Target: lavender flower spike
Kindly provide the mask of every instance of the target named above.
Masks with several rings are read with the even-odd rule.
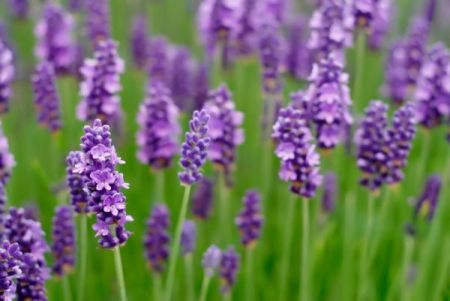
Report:
[[[256,191],[252,190],[247,192],[243,200],[243,208],[236,219],[235,222],[239,229],[241,234],[241,241],[246,247],[250,247],[255,244],[257,240],[260,236],[261,229],[263,222],[263,217],[261,211],[261,195]]]
[[[220,266],[222,259],[222,252],[217,246],[213,245],[212,244],[205,252],[202,259],[202,265],[205,271],[205,273],[208,277],[212,277]]]
[[[21,268],[23,255],[18,244],[14,243],[12,244],[7,241],[3,241],[0,246],[0,300],[12,300],[17,296],[15,295],[16,289],[16,284],[17,278],[21,276],[22,272]]]
[[[173,54],[171,60],[170,88],[173,94],[173,97],[176,104],[181,110],[186,111],[190,110],[192,106],[193,82],[194,64],[194,60],[190,52],[187,48],[182,47],[178,47],[173,50]]]
[[[206,178],[202,178],[199,182],[198,186],[192,198],[192,213],[198,218],[202,220],[208,219],[211,213],[213,202],[213,185],[212,181]]]
[[[109,11],[109,0],[86,0],[85,2],[86,10],[87,14],[86,19],[87,32],[93,46],[95,46],[99,41],[104,40],[111,38],[110,20]]]
[[[56,80],[53,65],[45,60],[37,66],[32,78],[34,94],[34,100],[38,116],[38,122],[49,129],[53,133],[54,133],[60,130],[62,126],[60,113],[59,98],[56,85]]]
[[[150,165],[151,168],[157,170],[169,167],[173,158],[178,152],[179,148],[178,141],[180,131],[180,127],[178,123],[179,112],[172,100],[169,89],[162,82],[149,80],[147,96],[143,104],[141,104],[139,112],[137,116],[137,120],[140,127],[137,136],[138,151],[137,156],[140,162]]]
[[[163,204],[155,204],[152,210],[151,215],[146,224],[147,228],[144,241],[144,246],[146,258],[152,270],[158,273],[162,273],[169,254],[169,240],[168,229],[170,221],[169,220],[169,215],[168,208]]]
[[[238,271],[240,263],[240,258],[239,256],[233,247],[229,247],[228,250],[222,252],[220,267],[220,275],[223,281],[223,284],[221,289],[223,294],[229,293],[235,283],[236,279],[236,275]]]
[[[415,217],[422,213],[427,216],[428,220],[432,220],[436,209],[439,198],[440,193],[442,184],[441,178],[437,175],[431,175],[427,180],[423,191],[421,195],[418,199],[414,212]]]
[[[370,33],[368,42],[370,47],[373,49],[379,49],[382,45],[385,39],[386,34],[389,28],[392,8],[391,7],[391,0],[375,0],[375,5],[374,3],[375,9],[373,19],[371,23]]]
[[[80,86],[80,93],[83,98],[78,107],[77,115],[80,120],[87,121],[93,121],[98,118],[103,122],[117,125],[121,118],[122,113],[120,105],[120,100],[118,93],[122,89],[119,76],[124,72],[124,61],[118,55],[117,49],[118,45],[112,40],[103,40],[98,42],[94,55],[94,59],[86,59],[81,71],[84,79]]]
[[[192,120],[189,123],[190,131],[186,133],[185,137],[186,139],[182,146],[182,149],[180,163],[184,170],[178,174],[180,180],[183,185],[190,186],[197,182],[202,178],[202,174],[200,170],[206,161],[208,148],[211,140],[208,134],[208,122],[210,117],[204,109],[200,111],[194,111]]]
[[[0,124],[0,182],[4,185],[7,183],[11,175],[11,172],[13,168],[16,164],[14,157],[10,151],[9,149],[9,145],[8,140],[4,134],[3,131],[1,123]]]
[[[89,196],[89,205],[95,213],[97,220],[93,227],[99,237],[99,244],[104,248],[111,249],[126,243],[131,233],[124,228],[127,222],[132,221],[132,217],[126,214],[126,208],[125,197],[121,190],[123,188],[129,188],[128,184],[124,182],[123,174],[116,170],[116,165],[126,163],[118,157],[115,148],[112,144],[110,129],[109,125],[103,125],[101,121],[97,118],[91,126],[85,126],[84,131],[84,135],[81,139],[81,147],[84,154],[84,164],[83,171]]]
[[[54,258],[53,272],[60,277],[61,277],[73,270],[75,263],[75,229],[72,208],[66,205],[63,205],[56,208],[55,215],[53,219],[53,227],[52,238],[53,244],[51,248]]]
[[[90,211],[88,204],[88,197],[87,193],[84,188],[85,187],[83,173],[84,166],[83,157],[83,153],[80,151],[73,151],[68,154],[66,161],[67,166],[66,170],[67,178],[66,177],[67,184],[69,188],[71,198],[71,202],[75,212],[82,214],[86,214]]]
[[[139,15],[134,18],[132,31],[130,43],[131,47],[131,51],[134,63],[137,68],[141,70],[146,70],[148,66],[149,42],[149,37],[147,20],[144,15]]]
[[[193,252],[195,248],[196,242],[196,225],[194,221],[190,220],[186,220],[183,225],[183,227],[181,237],[181,253],[184,257],[185,256]]]
[[[312,135],[305,122],[304,112],[292,105],[279,111],[278,118],[273,128],[272,137],[277,141],[276,154],[281,160],[281,169],[278,176],[284,181],[291,182],[291,191],[306,198],[310,198],[314,196],[317,188],[321,183],[322,178],[319,172],[320,157],[312,143]]]
[[[13,53],[1,36],[0,37],[0,114],[6,113],[9,109],[9,101],[11,97],[12,91],[11,87],[15,74],[15,68],[13,60]]]
[[[13,15],[17,18],[24,19],[28,17],[30,4],[30,0],[8,0],[10,10]]]

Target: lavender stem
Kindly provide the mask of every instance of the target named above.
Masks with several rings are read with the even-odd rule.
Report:
[[[408,234],[405,234],[404,245],[404,250],[403,254],[404,254],[400,278],[401,276],[401,286],[400,290],[401,294],[401,300],[406,301],[406,300],[410,300],[409,295],[408,281],[409,275],[409,269],[414,249],[414,237]]]
[[[285,225],[285,226],[282,232],[285,234],[283,241],[284,242],[283,249],[284,252],[282,258],[281,272],[280,281],[281,279],[280,288],[280,296],[281,296],[280,300],[288,300],[287,295],[287,291],[289,275],[289,265],[291,254],[291,250],[290,245],[292,237],[294,225],[295,210],[296,200],[291,197],[288,201],[289,205],[288,207],[287,218],[285,221],[283,218],[283,223],[280,223],[280,225]],[[284,217],[284,215],[281,216]]]
[[[67,301],[72,301],[72,298],[70,284],[69,278],[67,275],[63,277],[62,282],[63,288],[64,300]]]
[[[366,47],[366,36],[365,32],[361,30],[357,33],[356,50],[356,69],[354,81],[353,86],[353,101],[360,104],[364,107],[364,104],[361,99],[361,92],[363,84],[363,74],[365,57]]]
[[[79,274],[78,301],[82,301],[85,300],[85,282],[86,278],[87,256],[87,214],[81,214],[80,217],[80,270]]]
[[[221,209],[219,215],[220,213],[220,223],[219,227],[221,228],[223,232],[222,239],[224,243],[229,241],[230,233],[229,229],[231,228],[227,226],[227,219],[229,216],[229,205],[230,201],[229,196],[229,190],[226,185],[226,181],[224,173],[220,173],[219,178],[219,191],[220,207]]]
[[[192,253],[185,255],[185,267],[186,267],[185,271],[186,281],[188,296],[188,301],[194,301],[196,300],[195,296],[194,285],[194,279],[195,277],[193,267],[192,257]]]
[[[208,273],[205,273],[204,278],[202,284],[201,292],[199,301],[206,301],[207,294],[211,277],[206,274]]]
[[[119,285],[120,299],[122,301],[127,301],[126,292],[124,277],[122,263],[120,252],[120,246],[116,246],[114,249],[114,257],[116,269],[118,285]]]
[[[361,280],[359,287],[359,299],[365,299],[365,283],[367,279],[366,276],[368,273],[370,262],[370,256],[366,256],[369,250],[369,245],[370,239],[373,220],[374,202],[374,196],[372,192],[369,193],[366,215],[367,221],[363,242],[361,258],[360,269],[360,273],[359,277]],[[384,200],[387,204],[388,197]]]
[[[301,271],[301,283],[300,287],[301,291],[300,296],[300,300],[309,300],[309,294],[308,290],[309,286],[308,273],[308,257],[309,235],[309,199],[303,197],[302,202],[303,227],[302,248],[301,247],[302,252]]]
[[[155,272],[153,280],[154,283],[153,288],[153,292],[154,300],[162,300],[161,297],[161,275]]]
[[[246,249],[246,281],[245,300],[249,301],[253,300],[253,289],[252,289],[254,284],[252,280],[254,279],[253,275],[253,250],[252,246],[248,246]]]

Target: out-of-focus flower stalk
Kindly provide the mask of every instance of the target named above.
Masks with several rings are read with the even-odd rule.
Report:
[[[293,227],[296,209],[296,205],[297,201],[294,197],[288,198],[287,216],[281,215],[280,225],[284,225],[283,229],[283,253],[281,265],[281,271],[279,276],[280,282],[279,288],[280,294],[280,300],[288,300],[287,293],[288,289],[289,269],[289,264],[291,256],[291,248],[290,246],[292,241],[293,231],[294,227]]]
[[[357,108],[366,106],[361,99],[362,95],[362,91],[364,80],[363,74],[364,72],[364,67],[366,52],[367,44],[366,40],[367,40],[366,32],[362,30],[358,30],[356,34],[357,35],[356,42],[356,68],[355,66],[356,71],[354,75],[353,88],[352,98]]]

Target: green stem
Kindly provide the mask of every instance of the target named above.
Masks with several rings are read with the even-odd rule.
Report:
[[[367,221],[364,238],[363,239],[363,243],[361,256],[360,271],[360,276],[361,282],[359,286],[359,300],[365,299],[367,277],[370,264],[370,258],[367,254],[369,250],[369,246],[371,235],[371,231],[373,222],[374,202],[374,198],[372,193],[369,194],[367,209]]]
[[[127,300],[126,293],[125,283],[123,270],[121,257],[120,252],[120,247],[117,246],[114,250],[114,258],[116,270],[118,285],[119,286],[120,298],[121,301],[125,301]]]
[[[309,294],[308,290],[309,286],[308,275],[308,258],[309,236],[309,199],[304,198],[300,201],[302,201],[303,227],[302,246],[301,251],[302,249],[301,278],[301,283],[300,290],[301,288],[300,300],[305,301],[309,300]]]
[[[363,30],[359,30],[357,34],[356,49],[356,70],[355,77],[353,85],[353,102],[361,105],[359,106],[364,108],[365,104],[361,98],[362,89],[364,81],[363,74],[366,49],[366,34]]]
[[[284,225],[282,233],[286,234],[283,238],[283,252],[281,269],[280,282],[280,300],[289,300],[287,293],[288,284],[290,275],[289,271],[291,252],[291,242],[293,231],[294,225],[295,209],[297,200],[290,198],[288,200],[288,207],[287,216],[282,216],[286,218],[283,223],[280,223],[280,225]]]
[[[245,299],[248,301],[253,300],[253,293],[254,281],[253,281],[255,278],[253,274],[253,249],[250,245],[246,249],[246,278],[245,295]]]
[[[165,301],[170,301],[172,296],[173,290],[175,272],[179,253],[182,228],[186,216],[191,186],[185,186],[181,209],[179,215],[174,238],[171,248],[169,263],[168,276],[167,285],[165,295],[166,296]]]
[[[80,268],[78,286],[79,284],[78,290],[79,294],[78,295],[78,301],[82,301],[86,300],[85,295],[86,267],[87,269],[87,216],[88,215],[84,214],[79,215],[80,219]]]
[[[437,272],[437,280],[436,289],[435,289],[431,299],[433,301],[438,301],[442,300],[443,296],[442,293],[445,289],[445,286],[447,282],[448,284],[449,263],[450,259],[449,252],[449,239],[447,239],[443,249],[442,256],[442,267],[441,272]]]
[[[209,277],[206,273],[205,275],[202,284],[201,292],[199,301],[206,301],[207,294],[211,277]]]
[[[431,134],[427,132],[423,132],[424,134],[424,138],[422,146],[420,160],[419,158],[418,165],[415,175],[415,179],[414,183],[416,191],[421,188],[424,184],[420,182],[426,174],[426,165],[430,149],[430,144],[431,146],[429,135]]]
[[[185,276],[187,289],[188,295],[188,301],[192,301],[196,300],[194,288],[194,281],[195,277],[194,272],[192,258],[192,254],[189,254],[185,256],[185,265],[186,269]]]
[[[401,300],[410,300],[409,295],[409,291],[410,289],[408,283],[409,269],[414,249],[414,238],[407,234],[405,234],[404,245],[404,253],[402,267],[400,276],[401,291],[400,289],[401,296]]]
[[[227,223],[229,217],[230,205],[229,190],[226,185],[225,180],[225,175],[222,173],[220,173],[219,180],[219,193],[220,207],[221,209],[219,213],[220,215],[220,223],[219,228],[223,229],[222,230],[222,239],[224,243],[228,242],[229,240],[230,234],[230,230],[229,223]]]
[[[62,278],[63,291],[64,295],[64,300],[67,301],[72,301],[72,297],[70,283],[69,278],[67,275]]]
[[[351,284],[353,283],[352,279],[353,275],[352,272],[352,268],[354,261],[353,257],[354,251],[354,244],[352,238],[352,231],[354,228],[353,218],[353,214],[355,195],[350,193],[345,199],[345,204],[344,227],[345,227],[344,231],[343,252],[344,256],[342,268],[343,270],[343,283],[342,287],[343,291],[343,296],[342,300],[351,300],[353,290]]]
[[[165,177],[164,172],[163,170],[156,172],[155,177],[156,193],[157,201],[159,201],[160,202],[165,200]]]
[[[157,273],[156,272],[153,278],[154,279],[153,292],[154,300],[161,300],[161,275]]]

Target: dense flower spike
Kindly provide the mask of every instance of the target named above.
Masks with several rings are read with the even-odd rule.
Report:
[[[86,18],[87,26],[87,33],[94,47],[100,41],[105,39],[109,39],[111,36],[109,9],[109,0],[86,0],[85,2],[87,14]]]
[[[219,268],[221,264],[222,258],[222,252],[217,246],[213,245],[212,244],[205,252],[202,259],[202,265],[205,271],[205,274],[209,276],[210,277],[214,275]]]
[[[313,197],[317,188],[321,183],[321,176],[319,172],[320,157],[312,143],[313,138],[311,133],[306,124],[304,112],[300,109],[292,105],[279,111],[278,118],[273,128],[272,137],[277,141],[276,154],[281,160],[281,169],[278,176],[284,181],[292,183],[290,188],[293,193],[309,198]]]
[[[226,175],[228,184],[231,185],[231,181],[230,176],[233,170],[236,156],[236,147],[244,142],[244,135],[241,127],[243,122],[243,113],[236,111],[234,102],[231,93],[226,85],[223,84],[216,89],[211,91],[207,102],[205,103],[204,108],[210,117],[209,126],[209,135],[211,138],[211,143],[208,149],[208,158]]]
[[[53,273],[61,277],[72,271],[75,264],[75,233],[74,220],[72,208],[66,205],[62,205],[58,207],[57,206],[53,220],[52,239],[52,244],[51,248],[54,259],[53,269]]]
[[[170,221],[169,220],[169,213],[165,204],[155,204],[152,210],[151,215],[146,224],[147,227],[144,242],[145,256],[152,270],[158,273],[162,273],[169,254],[169,240],[168,229]]]
[[[256,191],[252,190],[247,192],[243,200],[243,208],[236,219],[235,222],[239,229],[241,234],[241,241],[244,245],[248,247],[255,243],[258,238],[260,237],[262,224],[263,224],[263,219],[261,211],[261,195]]]
[[[126,189],[130,186],[124,182],[123,174],[116,170],[116,165],[126,163],[117,156],[115,148],[112,144],[110,129],[109,125],[102,125],[101,121],[97,118],[91,126],[85,126],[84,131],[84,135],[81,139],[81,147],[84,154],[84,160],[83,173],[85,177],[85,184],[88,190],[89,198],[89,205],[96,214],[97,220],[93,227],[96,232],[96,236],[100,236],[99,243],[103,248],[111,249],[124,244],[130,236],[130,232],[125,229],[125,224],[133,219],[131,216],[127,215],[125,197],[121,191],[122,187]]]
[[[45,281],[48,277],[48,271],[43,271],[42,262],[36,261],[31,253],[26,253],[23,257],[22,269],[23,273],[19,279],[18,284],[16,290],[17,296],[17,300],[48,301],[46,294],[45,287]]]
[[[369,32],[369,37],[368,41],[369,45],[372,49],[379,49],[382,45],[385,39],[386,34],[389,28],[391,15],[391,0],[375,0],[375,5],[374,3],[375,8],[373,18]]]
[[[415,96],[415,100],[417,109],[417,119],[420,124],[427,128],[432,128],[445,123],[450,117],[450,87],[448,79],[450,75],[450,53],[443,44],[439,43],[433,46],[429,51],[426,59],[422,67]]]
[[[13,53],[2,36],[0,36],[0,114],[6,113],[9,109],[9,101],[11,97],[12,91],[11,87],[15,74],[15,70]]]
[[[22,275],[21,264],[22,266],[23,255],[17,242],[12,244],[7,241],[3,241],[0,246],[0,300],[13,300],[15,297],[16,288],[16,284],[17,278]]]
[[[0,124],[0,182],[4,185],[7,183],[11,175],[11,172],[13,168],[16,164],[14,157],[11,153],[9,149],[9,145],[8,140],[4,134],[3,131],[1,123]]]
[[[131,47],[132,56],[134,63],[137,68],[142,70],[146,70],[148,66],[149,44],[149,35],[147,21],[146,17],[143,15],[139,15],[134,18],[132,30],[130,43]]]
[[[168,85],[170,76],[169,75],[170,67],[169,44],[164,37],[153,37],[150,41],[148,60],[149,68],[148,72],[151,80],[157,80],[162,82]]]
[[[192,185],[200,180],[203,176],[201,172],[201,169],[205,162],[208,152],[208,148],[211,140],[208,134],[208,122],[210,117],[206,111],[202,110],[203,111],[194,111],[193,116],[189,124],[189,132],[186,133],[185,138],[186,139],[182,146],[182,149],[180,163],[184,170],[178,174],[180,180],[182,184],[187,186]]]
[[[342,63],[331,56],[314,65],[313,70],[309,78],[310,84],[305,95],[311,116],[310,117],[316,128],[319,147],[328,149],[333,148],[339,143],[342,137],[346,126],[352,123],[352,118],[348,108],[351,104],[350,91],[348,86],[349,78],[348,74],[344,72]]]
[[[169,89],[160,81],[154,81],[150,80],[148,86],[147,96],[145,101],[141,104],[137,119],[140,128],[137,134],[137,144],[139,148],[137,156],[142,163],[150,165],[155,170],[166,168],[170,166],[173,158],[179,152],[179,147],[178,140],[180,131],[180,127],[178,123],[179,112],[172,100]]]
[[[442,183],[441,178],[437,175],[433,175],[428,177],[427,181],[426,181],[424,189],[420,197],[418,198],[414,212],[415,217],[422,213],[427,216],[428,220],[430,220],[433,218],[437,205],[439,198]]]
[[[30,4],[30,0],[8,0],[10,10],[13,15],[18,18],[23,19],[27,18],[29,11]]]
[[[429,24],[423,19],[419,18],[414,21],[405,39],[400,40],[393,44],[389,52],[386,67],[386,89],[387,94],[395,104],[401,104],[410,97],[416,86],[422,64],[426,54],[426,45],[429,29]]]
[[[223,279],[223,284],[221,288],[222,293],[226,294],[230,292],[235,283],[236,279],[236,275],[238,271],[240,263],[240,258],[238,254],[233,247],[229,247],[228,249],[222,252],[221,260],[220,265],[220,274],[222,281]]]
[[[287,43],[286,64],[287,71],[295,78],[300,79],[306,79],[309,75],[311,71],[312,64],[311,63],[312,60],[311,53],[306,44],[305,38],[306,32],[306,18],[300,14],[299,16],[295,17],[295,20],[289,24],[289,34]]]
[[[170,88],[172,92],[174,100],[176,104],[181,110],[186,111],[191,109],[192,105],[191,101],[193,92],[193,82],[192,82],[194,70],[194,61],[191,54],[189,50],[183,47],[179,47],[174,50],[173,56],[171,60],[171,65]]]
[[[202,178],[199,182],[198,186],[192,198],[192,211],[193,215],[202,220],[208,219],[211,213],[213,202],[213,185],[212,181],[206,178]]]
[[[84,166],[83,159],[83,153],[80,151],[73,151],[68,154],[66,161],[67,166],[66,171],[66,180],[70,193],[71,198],[71,202],[75,212],[81,214],[85,214],[89,212],[88,201],[88,196],[84,188],[84,183],[83,170]]]
[[[257,19],[256,17],[258,13],[257,7],[258,7],[259,0],[242,0],[242,12],[241,17],[239,22],[240,24],[236,37],[236,48],[238,54],[244,56],[250,55],[254,53],[257,47],[258,41],[258,30]]]
[[[336,174],[335,174],[331,172],[325,174],[323,180],[323,192],[321,206],[322,204],[322,210],[325,212],[330,212],[334,211],[336,203],[337,193],[337,181]]]
[[[122,114],[120,103],[120,98],[118,94],[122,88],[120,82],[120,75],[124,70],[124,62],[118,55],[117,50],[118,44],[111,40],[102,40],[97,43],[94,59],[86,59],[81,71],[84,79],[80,86],[80,93],[83,99],[79,105],[77,113],[79,119],[86,121],[92,121],[98,118],[104,122],[110,124],[116,124],[120,121]]]
[[[209,87],[209,81],[208,68],[206,64],[199,64],[197,68],[194,79],[193,96],[193,110],[201,110],[208,97]]]
[[[197,233],[196,226],[195,222],[190,220],[186,220],[183,225],[183,227],[181,237],[181,253],[184,257],[185,256],[193,252],[195,248],[196,244],[196,239]]]
[[[37,38],[37,44],[35,50],[35,54],[40,61],[49,61],[54,67],[57,74],[70,72],[73,65],[75,56],[75,44],[72,36],[74,29],[74,22],[73,17],[60,6],[52,3],[47,3],[43,9],[42,16],[35,28],[35,34]]]
[[[352,14],[352,8],[348,0],[324,0],[319,6],[312,16],[310,22],[311,34],[308,45],[313,52],[313,55],[319,60],[332,53],[341,61],[345,61],[345,49],[349,47],[353,44],[353,38],[354,18]]]
[[[37,118],[38,122],[49,129],[53,133],[61,129],[62,125],[61,121],[59,99],[56,82],[55,72],[53,66],[50,62],[44,61],[37,65],[34,73],[32,79],[34,95],[34,101],[37,112]]]

